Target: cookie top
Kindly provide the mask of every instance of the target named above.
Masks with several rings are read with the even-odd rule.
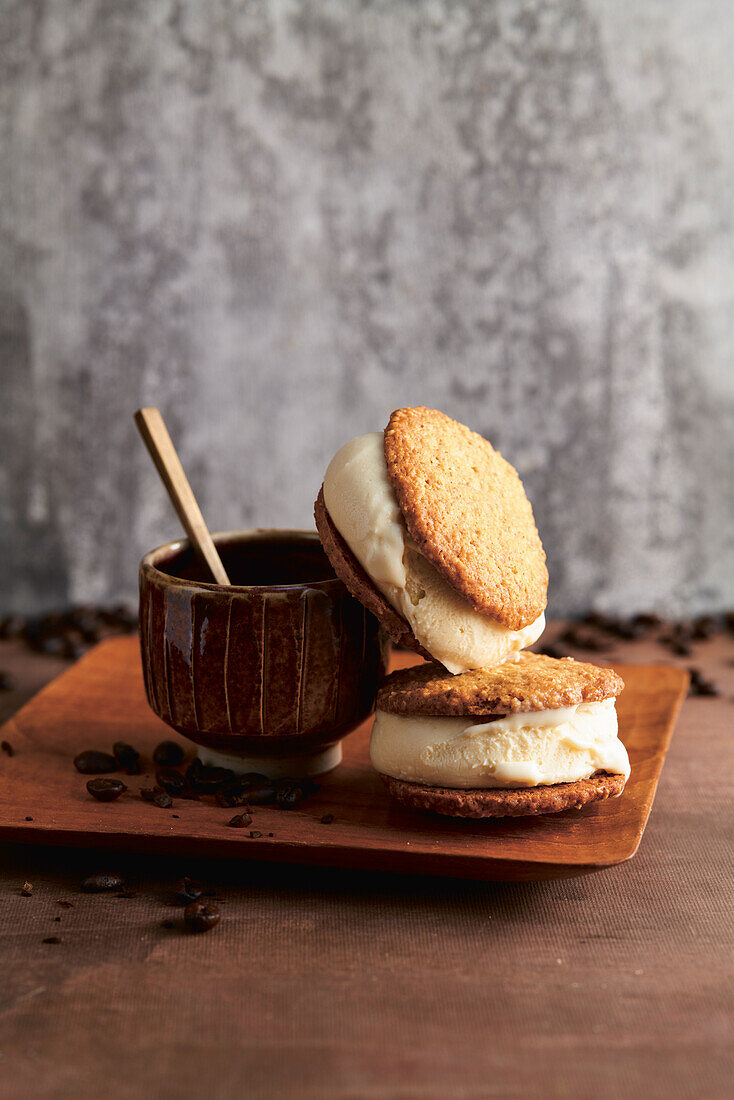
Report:
[[[597,702],[619,695],[625,684],[614,670],[577,661],[570,657],[558,659],[523,651],[517,661],[453,675],[436,661],[397,671],[388,676],[377,694],[377,709],[391,713],[442,716],[483,715],[496,717],[510,713],[550,710],[574,706],[584,702]]]
[[[417,406],[394,411],[385,430],[385,451],[388,473],[411,539],[449,584],[479,612],[489,616],[511,630],[519,630],[533,623],[546,608],[548,577],[545,555],[535,524],[532,509],[516,470],[481,436],[439,411]]]
[[[382,779],[392,796],[413,809],[450,816],[472,818],[512,817],[545,814],[581,808],[589,803],[619,796],[625,788],[624,775],[599,772],[591,777],[573,782],[529,788],[470,790],[459,790],[451,788],[435,788],[400,780],[381,774]]]

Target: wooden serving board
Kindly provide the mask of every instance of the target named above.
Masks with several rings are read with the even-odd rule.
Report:
[[[561,814],[538,817],[479,821],[450,819],[409,811],[392,802],[368,759],[370,720],[344,740],[344,763],[322,781],[321,790],[294,811],[255,807],[251,828],[264,834],[258,839],[226,824],[236,811],[201,802],[175,800],[173,810],[162,810],[139,799],[138,790],[154,783],[151,751],[161,739],[178,738],[149,710],[144,694],[137,640],[129,637],[106,640],[38,694],[0,729],[0,738],[12,744],[15,755],[0,754],[0,838],[15,841],[288,862],[492,880],[544,878],[577,875],[625,861],[635,854],[643,834],[678,710],[686,692],[688,677],[681,669],[664,665],[618,665],[627,686],[618,703],[621,736],[629,751],[633,772],[621,798]],[[149,774],[124,778],[130,790],[114,803],[98,804],[86,792],[86,777],[76,773],[71,760],[87,747],[109,751],[115,740],[129,741],[141,752]],[[394,667],[415,664],[415,656],[398,654]],[[319,820],[327,813],[335,815],[331,825]]]

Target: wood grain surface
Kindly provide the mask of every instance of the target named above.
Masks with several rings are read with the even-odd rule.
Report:
[[[733,1072],[734,911],[731,855],[734,836],[734,641],[723,636],[696,644],[693,655],[672,663],[697,666],[721,687],[720,698],[689,698],[681,710],[643,842],[634,860],[597,874],[558,880],[496,883],[245,861],[104,852],[29,844],[0,844],[0,1092],[5,1100],[215,1097],[219,1100],[420,1100],[569,1097],[578,1100],[729,1098]],[[185,934],[173,897],[173,881],[188,872],[214,892],[223,917],[215,931],[198,937]],[[13,674],[18,688],[0,698],[6,714],[60,665],[0,642],[0,666]],[[106,868],[123,873],[133,897],[92,896],[79,892],[83,876]],[[665,650],[651,642],[614,643],[613,664],[669,660]],[[32,897],[20,895],[24,881],[33,883]],[[99,713],[102,734],[112,716]]]
[[[14,757],[0,757],[0,838],[41,842],[293,862],[414,873],[427,873],[490,879],[551,877],[581,873],[621,862],[635,854],[643,832],[677,712],[687,686],[687,676],[678,668],[660,665],[621,667],[626,687],[618,703],[621,733],[630,754],[632,773],[622,797],[564,813],[514,819],[471,821],[418,813],[393,802],[369,762],[368,747],[371,718],[344,742],[344,763],[323,780],[319,794],[293,812],[257,807],[252,826],[262,838],[227,826],[233,812],[208,803],[174,800],[177,817],[141,800],[138,790],[155,784],[151,756],[156,743],[172,734],[150,710],[144,696],[138,643],[136,638],[114,638],[103,642],[23,708],[0,731],[0,737],[14,745]],[[129,792],[112,804],[94,802],[72,763],[75,754],[90,747],[109,751],[116,740],[129,741],[143,754],[148,773],[128,779]],[[400,654],[397,664],[415,663],[415,656]],[[335,818],[329,826],[320,821],[327,812]],[[195,746],[179,738],[194,757]]]

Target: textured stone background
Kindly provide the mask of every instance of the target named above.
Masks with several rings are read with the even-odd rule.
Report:
[[[207,1],[2,0],[0,138],[1,607],[35,608],[80,599],[134,597],[137,559],[145,549],[177,533],[177,524],[131,425],[135,406],[156,402],[164,411],[211,526],[311,525],[311,503],[332,452],[351,435],[383,426],[393,406],[437,405],[488,435],[525,477],[551,563],[553,609],[658,607],[681,611],[733,602],[734,305],[734,8],[729,0],[599,0],[310,3]]]

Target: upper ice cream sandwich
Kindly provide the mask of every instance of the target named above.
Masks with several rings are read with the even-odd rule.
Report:
[[[615,671],[572,660],[522,653],[517,662],[452,676],[435,662],[389,675],[379,692],[370,748],[372,761],[393,796],[415,808],[463,817],[496,817],[556,812],[621,794],[630,770],[626,749],[618,736],[615,702],[624,685]]]
[[[342,447],[329,464],[315,507],[316,526],[331,564],[353,594],[379,618],[394,641],[442,663],[452,674],[489,666],[511,659],[543,632],[548,579],[544,553],[530,505],[517,472],[484,438],[439,411],[422,408],[403,408],[393,413],[385,431],[358,437]]]

